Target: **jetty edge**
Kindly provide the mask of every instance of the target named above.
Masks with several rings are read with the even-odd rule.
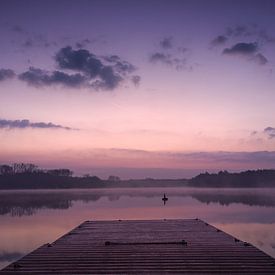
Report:
[[[199,274],[275,274],[275,259],[248,243],[240,240],[199,219],[165,219],[163,220],[130,220],[96,221],[86,221],[52,243],[43,245],[32,252],[1,270],[0,274],[129,274],[152,273],[156,274],[164,273]]]

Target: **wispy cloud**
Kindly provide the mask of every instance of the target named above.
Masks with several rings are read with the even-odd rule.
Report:
[[[271,35],[265,28],[261,28],[259,25],[255,24],[250,24],[252,25],[238,25],[232,26],[227,28],[224,35],[228,37],[236,38],[243,37],[254,37],[257,41],[265,43],[275,43],[275,36]]]
[[[234,26],[227,27],[224,32],[218,35],[210,42],[214,45],[221,45],[230,40],[243,39],[253,39],[257,41],[259,43],[275,43],[275,36],[271,34],[264,28],[263,28],[256,24],[250,24],[252,25],[244,24],[238,24]]]
[[[84,48],[90,44],[91,44],[91,40],[87,38],[83,39],[79,41],[78,40],[75,44],[76,48],[80,48],[78,49],[83,48]]]
[[[192,70],[192,66],[189,66],[187,63],[187,59],[185,58],[179,58],[173,55],[159,52],[154,52],[156,53],[151,54],[149,58],[149,61],[154,64],[158,64],[157,63],[166,65],[176,69],[177,70]]]
[[[13,78],[14,76],[15,78],[15,72],[13,70],[9,69],[0,69],[0,81],[2,81]]]
[[[0,129],[22,129],[29,128],[48,129],[58,129],[71,130],[75,130],[75,129],[68,127],[67,127],[60,125],[54,124],[50,122],[30,122],[30,121],[26,119],[22,120],[10,120],[0,119]]]
[[[211,42],[211,45],[214,46],[224,45],[228,40],[228,39],[229,38],[224,35],[218,35],[218,36],[214,38]]]
[[[162,39],[159,43],[162,49],[166,50],[169,49],[173,48],[173,37],[171,36],[167,37],[166,37]]]
[[[156,50],[150,54],[149,55],[149,62],[153,64],[161,64],[167,66],[168,66],[179,71],[184,70],[188,71],[192,71],[193,67],[188,61],[188,54],[191,52],[187,48],[180,45],[178,45],[174,42],[174,38],[172,36],[168,36],[161,39],[158,43],[158,50]]]
[[[267,134],[270,139],[275,138],[275,128],[273,127],[267,127],[264,129],[264,133]]]
[[[168,163],[177,167],[181,165],[184,167],[221,167],[221,165],[225,167],[252,167],[259,167],[262,165],[273,165],[275,157],[275,151],[266,151],[244,152],[232,152],[222,151],[214,152],[216,151],[208,152],[186,152],[152,151],[140,150],[128,149],[123,149],[115,148],[111,149],[100,150],[96,152],[104,152],[105,157],[112,158],[131,159],[135,160],[142,159],[145,163],[149,161],[153,163],[157,160],[157,162],[160,166],[164,164],[168,165]]]

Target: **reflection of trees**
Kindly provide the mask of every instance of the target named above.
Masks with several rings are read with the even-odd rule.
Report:
[[[206,194],[200,193],[198,194],[192,194],[191,196],[199,201],[203,203],[209,204],[210,203],[218,203],[221,205],[225,205],[227,206],[233,203],[239,203],[251,206],[257,206],[274,207],[275,205],[275,197],[273,196],[266,195],[260,194],[228,194],[225,193],[221,194],[222,193],[214,194]]]
[[[47,209],[68,209],[72,206],[74,201],[80,201],[87,203],[101,199],[102,197],[106,197],[109,201],[114,202],[120,199],[121,196],[133,198],[142,198],[153,199],[162,197],[164,189],[148,190],[150,189],[136,189],[105,189],[90,191],[92,190],[83,190],[35,191],[8,191],[0,192],[0,215],[22,216],[35,214],[38,210]],[[218,203],[221,205],[229,205],[233,203],[239,203],[251,206],[256,206],[275,207],[275,191],[271,190],[257,189],[258,190],[240,189],[229,189],[225,190],[217,189],[181,188],[173,189],[167,188],[165,191],[170,199],[169,202],[176,198],[192,197],[202,203],[208,204],[211,203]]]
[[[9,214],[13,216],[18,216],[31,215],[35,214],[37,210],[46,209],[67,209],[72,207],[73,201],[80,200],[86,202],[98,200],[100,196],[89,194],[80,194],[72,192],[56,192],[58,193],[50,192],[45,192],[41,193],[33,192],[11,192],[7,193],[0,193],[0,215],[4,215]]]

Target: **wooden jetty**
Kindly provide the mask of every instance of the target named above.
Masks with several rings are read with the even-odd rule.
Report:
[[[241,241],[198,219],[188,219],[186,220],[149,220],[105,221],[86,221],[68,233],[51,244],[45,244],[16,262],[11,264],[2,270],[0,274],[107,274],[152,273],[156,274],[163,273],[198,274],[275,274],[275,260],[249,243]]]

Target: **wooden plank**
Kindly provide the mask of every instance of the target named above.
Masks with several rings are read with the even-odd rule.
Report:
[[[47,244],[42,246],[21,259],[0,271],[1,274],[89,274],[164,273],[199,274],[275,274],[275,260],[255,247],[239,240],[198,219],[189,219],[186,220],[103,221],[86,221],[51,244]]]

